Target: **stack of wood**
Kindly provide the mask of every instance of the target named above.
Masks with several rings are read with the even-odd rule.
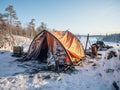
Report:
[[[98,56],[98,53],[96,45],[93,45],[91,46],[92,54],[91,56],[94,58]]]

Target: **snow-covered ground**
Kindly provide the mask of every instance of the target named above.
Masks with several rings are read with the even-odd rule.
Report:
[[[0,49],[0,90],[115,90],[113,83],[116,83],[120,88],[120,46],[115,46],[115,48],[107,51],[102,52],[102,56],[103,57],[94,59],[88,58],[83,64],[83,66],[77,66],[75,67],[75,71],[64,73],[60,73],[60,74],[50,71],[44,71],[40,70],[40,66],[42,66],[36,61],[35,61],[23,62],[25,63],[14,61],[16,58],[11,56],[12,52],[13,51],[8,50]],[[21,45],[23,45],[25,49],[26,52],[31,41],[27,39],[27,41],[25,41],[26,39],[24,38],[19,39],[24,41],[21,41]],[[117,57],[114,57],[108,60],[107,59],[106,60],[107,54],[112,50],[116,51],[117,55]],[[81,38],[81,42],[85,45],[86,38]],[[94,38],[90,41],[94,43],[96,39]],[[111,43],[112,46],[116,45],[113,43]],[[22,42],[26,42],[23,44],[22,43]]]

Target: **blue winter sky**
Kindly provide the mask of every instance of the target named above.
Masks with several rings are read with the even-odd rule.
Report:
[[[47,25],[47,27],[51,29],[64,30],[68,30],[76,34],[89,34],[87,33],[93,34],[97,34],[116,33],[120,33],[120,0],[0,0],[0,13],[4,13],[5,12],[5,8],[9,6],[7,5],[13,5],[13,6],[16,11],[18,17],[21,22],[22,22],[23,26],[27,26],[27,24],[33,17],[35,20],[36,27],[38,27],[42,21],[43,22]]]

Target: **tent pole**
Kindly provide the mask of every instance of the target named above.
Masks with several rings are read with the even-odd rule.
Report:
[[[88,32],[86,43],[85,49],[85,53],[86,55],[86,51],[89,39],[89,34]]]

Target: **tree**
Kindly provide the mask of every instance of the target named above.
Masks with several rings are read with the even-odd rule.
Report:
[[[33,38],[34,37],[36,33],[35,32],[35,22],[34,24],[35,20],[36,19],[31,19],[31,20],[28,25],[27,32],[27,36],[31,38]]]
[[[38,33],[42,31],[42,30],[46,30],[47,28],[45,23],[43,22],[41,22],[41,24],[37,29],[37,31]]]
[[[3,18],[3,14],[0,14],[0,30],[3,31],[4,30],[6,25],[5,26],[5,22]]]
[[[22,31],[21,22],[20,21],[16,21],[15,23],[16,29],[15,27],[16,30],[15,31],[16,33],[14,34],[18,35],[22,35]]]
[[[6,24],[4,19],[4,15],[2,14],[0,14],[0,48],[4,46],[6,44],[4,42],[7,35],[6,28]]]
[[[0,14],[0,32],[1,36],[6,36],[7,32],[6,34],[6,27],[7,27],[4,19],[4,15],[2,14]],[[0,38],[1,38],[1,37],[0,36]]]
[[[10,25],[11,24],[12,24],[14,20],[17,20],[18,19],[16,15],[16,11],[14,9],[12,5],[10,5],[4,10],[7,11],[6,16],[8,17]]]
[[[10,5],[5,9],[6,13],[0,15],[1,20],[0,21],[2,22],[0,26],[0,28],[3,28],[0,30],[6,31],[7,29],[7,32],[5,33],[9,34],[10,37],[7,37],[7,34],[5,37],[5,34],[3,40],[2,38],[3,44],[2,43],[3,47],[5,44],[3,43],[9,43],[9,47],[10,45],[12,50],[12,48],[15,44],[15,40],[12,34],[13,29],[12,31],[13,27],[14,28],[13,22],[16,20],[17,20],[16,12],[15,11],[12,5]],[[3,32],[2,31],[2,33],[3,33]],[[7,42],[4,42],[5,41]]]
[[[14,21],[18,19],[16,15],[16,11],[14,9],[12,5],[10,5],[4,10],[8,12],[3,15],[5,16],[7,21],[8,21],[9,27],[9,31],[8,29],[10,36],[12,34],[11,31],[11,27],[9,26],[13,24],[13,20]]]

